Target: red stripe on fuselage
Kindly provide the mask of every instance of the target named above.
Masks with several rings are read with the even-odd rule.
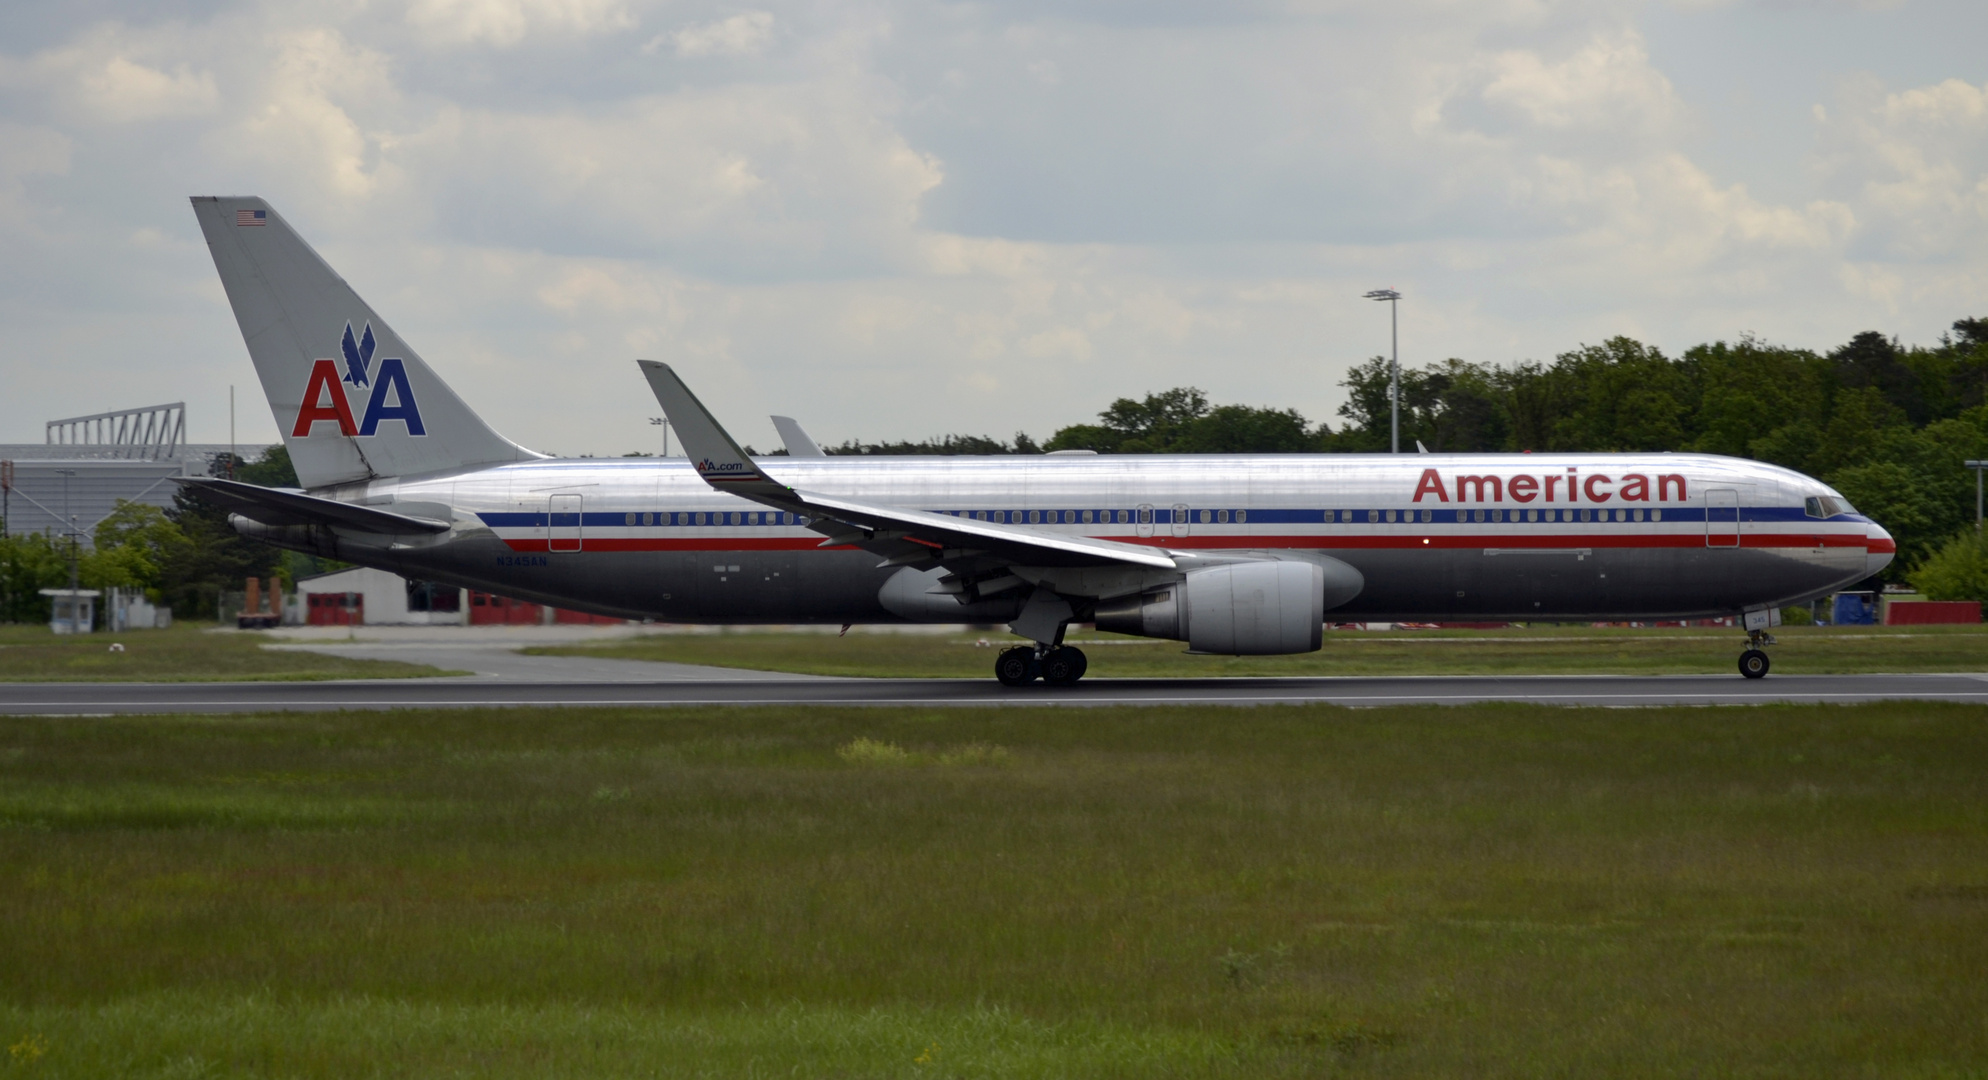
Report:
[[[1369,550],[1402,549],[1454,550],[1491,548],[1510,549],[1687,549],[1708,547],[1702,533],[1617,533],[1537,535],[1512,534],[1340,535],[1293,536],[1093,537],[1100,540],[1184,550],[1259,549],[1348,549]],[[805,537],[712,537],[689,538],[585,537],[581,542],[583,550],[605,552],[676,551],[747,551],[856,550],[854,544],[823,548],[818,540]],[[1894,550],[1889,541],[1868,541],[1863,534],[1754,533],[1741,535],[1741,546],[1749,548],[1866,548],[1873,553]],[[504,539],[507,546],[515,552],[548,552],[547,539]]]

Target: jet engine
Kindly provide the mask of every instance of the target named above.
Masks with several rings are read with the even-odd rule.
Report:
[[[1364,587],[1364,580],[1355,568],[1331,559],[1328,565],[1309,561],[1281,560],[1230,564],[1191,571],[1176,585],[1097,604],[1095,624],[1102,631],[1187,641],[1192,652],[1237,655],[1256,655],[1310,652],[1321,648],[1324,611],[1348,601]]]

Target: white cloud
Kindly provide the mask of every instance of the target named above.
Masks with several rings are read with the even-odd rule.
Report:
[[[1828,174],[1838,191],[1861,207],[1868,226],[1859,237],[1864,256],[1904,260],[1936,259],[1946,261],[1979,253],[1988,242],[1988,87],[1953,79],[1900,91],[1890,91],[1867,77],[1850,82],[1837,109],[1817,112]]]
[[[0,120],[0,183],[14,186],[24,177],[36,174],[62,175],[70,170],[73,141],[60,132],[46,128],[32,127]]]
[[[396,157],[460,211],[503,213],[513,238],[529,237],[553,250],[646,251],[697,262],[716,270],[787,273],[849,260],[899,262],[917,257],[913,231],[920,198],[943,179],[939,163],[918,152],[876,115],[878,107],[858,85],[754,86],[641,97],[590,110],[526,113],[483,110],[451,112],[440,124],[405,139]]]
[[[212,112],[219,98],[213,74],[183,62],[147,64],[148,53],[170,53],[172,35],[137,34],[118,24],[107,24],[89,29],[72,45],[45,50],[23,60],[0,58],[0,84],[37,89],[57,101],[61,110],[89,121],[127,123]]]
[[[384,133],[367,130],[353,112],[393,108],[400,99],[388,55],[353,43],[336,29],[308,28],[278,34],[259,42],[271,59],[259,72],[255,92],[228,128],[216,131],[208,141],[211,151],[224,160],[257,164],[263,172],[284,178],[287,189],[300,195],[346,203],[374,194],[383,178],[379,155]]]
[[[1676,124],[1682,109],[1669,80],[1652,66],[1641,35],[1628,30],[1598,36],[1560,61],[1548,61],[1535,52],[1515,50],[1500,53],[1489,60],[1490,80],[1480,93],[1485,102],[1512,110],[1536,127],[1557,130],[1657,133]]]
[[[762,52],[771,41],[774,22],[772,12],[753,11],[710,23],[688,27],[654,38],[643,47],[644,53],[655,53],[666,43],[672,43],[678,57],[728,56],[751,56]]]
[[[583,37],[633,28],[635,20],[622,0],[412,0],[406,11],[406,21],[432,41],[445,44],[484,44],[501,48],[516,47],[531,34],[548,33]]]

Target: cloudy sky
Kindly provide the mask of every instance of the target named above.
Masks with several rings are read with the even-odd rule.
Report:
[[[635,0],[75,0],[0,6],[0,441],[39,441],[44,419],[184,398],[196,441],[225,440],[227,385],[242,387],[241,439],[275,435],[185,196],[256,193],[270,199],[468,401],[519,442],[568,455],[653,448],[655,408],[632,360],[671,360],[744,440],[774,444],[767,412],[795,414],[821,440],[1052,430],[1088,418],[1113,397],[1192,383],[1221,401],[1289,406],[1330,419],[1344,368],[1387,348],[1386,312],[1361,292],[1400,288],[1403,362],[1532,360],[1620,333],[1671,349],[1744,334],[1823,350],[1866,328],[1929,344],[1957,317],[1988,315],[1988,9],[1977,0],[1882,3],[1404,0],[1400,2],[714,3]]]

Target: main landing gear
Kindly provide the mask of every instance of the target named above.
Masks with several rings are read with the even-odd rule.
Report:
[[[1006,686],[1023,686],[1039,678],[1049,685],[1070,686],[1078,682],[1087,671],[1087,658],[1081,650],[1068,646],[1018,646],[1004,651],[996,658],[995,671],[998,680]]]
[[[1738,662],[1739,672],[1748,679],[1759,679],[1765,677],[1769,672],[1771,665],[1768,655],[1763,647],[1774,644],[1774,639],[1762,630],[1749,631],[1749,646],[1740,656]]]

